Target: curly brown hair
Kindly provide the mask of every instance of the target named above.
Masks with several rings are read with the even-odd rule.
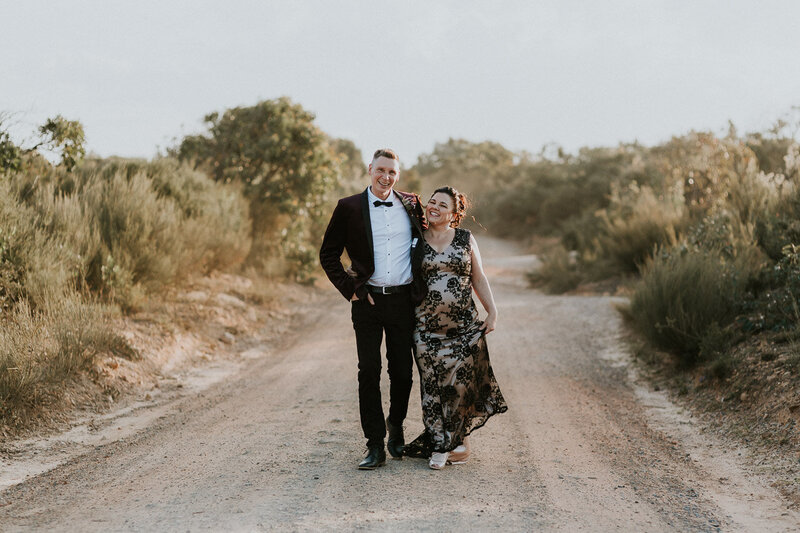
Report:
[[[450,224],[451,227],[455,228],[459,226],[461,221],[465,215],[467,210],[470,206],[470,200],[462,193],[461,193],[454,188],[449,186],[444,186],[437,189],[432,193],[431,197],[437,193],[444,193],[449,195],[454,201],[454,217]]]

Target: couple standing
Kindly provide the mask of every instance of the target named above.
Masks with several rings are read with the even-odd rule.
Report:
[[[376,150],[369,168],[371,184],[363,193],[340,199],[333,213],[320,250],[320,263],[334,286],[350,301],[357,346],[360,418],[368,450],[358,469],[373,469],[385,464],[384,437],[390,454],[397,459],[404,455],[427,458],[433,469],[465,462],[470,454],[467,436],[491,416],[508,410],[489,363],[485,334],[494,330],[497,312],[474,237],[468,230],[457,228],[466,211],[466,198],[451,187],[438,188],[424,208],[418,195],[393,190],[400,173],[399,158],[391,149]],[[403,430],[412,384],[412,351],[420,373],[424,433],[405,446]],[[390,410],[385,421],[380,391],[381,345],[385,333],[390,391]],[[489,315],[481,323],[472,296],[473,289]],[[340,259],[346,249],[352,265],[346,271]]]

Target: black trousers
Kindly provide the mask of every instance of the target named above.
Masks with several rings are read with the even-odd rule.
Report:
[[[386,353],[390,386],[390,396],[389,421],[396,426],[400,426],[406,417],[411,389],[413,360],[412,353],[414,320],[413,309],[409,293],[387,295],[373,294],[374,306],[365,299],[351,302],[352,319],[357,343],[359,399],[361,424],[368,447],[382,445],[386,432],[380,389],[381,365],[381,346],[384,333],[386,337]]]

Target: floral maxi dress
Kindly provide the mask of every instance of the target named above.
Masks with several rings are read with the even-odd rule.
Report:
[[[472,295],[471,233],[467,230],[457,228],[452,242],[441,254],[426,243],[422,272],[429,290],[425,299],[415,310],[415,357],[420,376],[420,386],[425,432],[405,447],[405,455],[428,458],[432,452],[447,452],[462,444],[464,437],[485,424],[492,415],[506,411],[507,407],[490,364],[486,340]]]

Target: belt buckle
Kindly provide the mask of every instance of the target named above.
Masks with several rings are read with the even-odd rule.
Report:
[[[381,294],[385,295],[390,294],[391,294],[390,292],[386,292],[387,287],[385,286],[381,286]]]

